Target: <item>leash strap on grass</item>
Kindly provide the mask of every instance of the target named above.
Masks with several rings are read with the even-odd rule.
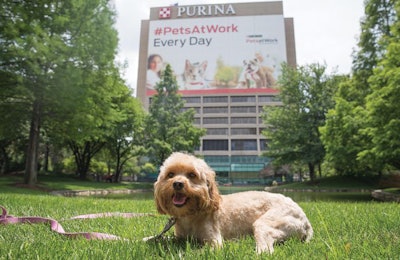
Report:
[[[28,223],[32,224],[41,223],[45,223],[50,225],[52,231],[56,232],[67,237],[73,237],[71,238],[79,237],[83,237],[89,240],[91,239],[114,240],[121,240],[122,238],[114,235],[102,233],[94,232],[66,232],[61,225],[55,220],[50,218],[38,217],[15,217],[7,214],[7,210],[2,206],[0,206],[2,212],[0,216],[0,224],[7,224]],[[152,214],[138,213],[98,213],[100,214],[95,214],[81,215],[70,218],[73,219],[88,219],[102,217],[106,217],[117,216],[126,218],[142,216],[150,215]]]
[[[176,219],[174,218],[170,218],[164,228],[160,234],[156,236],[156,239],[158,239],[162,237],[166,232],[170,230],[173,225],[175,225],[176,221]]]
[[[156,241],[162,238],[165,233],[170,230],[173,225],[175,225],[176,221],[176,219],[172,217],[168,220],[167,224],[164,227],[161,233],[155,236],[147,237],[142,240],[146,242],[149,241]]]

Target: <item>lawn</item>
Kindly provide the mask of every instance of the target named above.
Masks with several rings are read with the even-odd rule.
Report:
[[[12,216],[35,216],[50,217],[60,221],[67,232],[98,232],[114,234],[127,239],[122,241],[110,241],[75,239],[67,238],[51,231],[46,224],[34,224],[0,225],[0,259],[264,259],[268,257],[256,255],[254,239],[250,237],[232,241],[226,241],[222,249],[215,250],[208,247],[201,247],[189,241],[179,243],[173,239],[150,243],[142,242],[142,238],[157,234],[161,231],[168,217],[157,214],[153,200],[142,200],[113,199],[86,197],[66,197],[52,196],[42,190],[32,190],[10,186],[10,178],[0,178],[0,205],[4,205]],[[267,259],[394,259],[400,256],[400,206],[396,203],[362,202],[320,202],[298,202],[309,218],[314,228],[314,237],[308,244],[304,244],[295,239],[287,241],[284,245],[276,246],[274,254]],[[80,220],[67,220],[71,217],[77,215],[102,212],[140,212],[151,213],[155,215],[133,218],[114,217]],[[172,236],[172,230],[167,234]]]

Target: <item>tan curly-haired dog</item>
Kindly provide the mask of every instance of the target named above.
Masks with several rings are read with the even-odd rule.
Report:
[[[155,191],[155,199],[158,211],[162,214],[168,214],[176,219],[175,234],[177,238],[193,238],[201,242],[208,243],[218,247],[222,245],[223,239],[236,238],[247,235],[254,235],[256,242],[256,249],[258,253],[267,252],[272,253],[274,250],[273,246],[275,242],[281,242],[291,237],[297,237],[303,241],[309,241],[314,233],[310,223],[302,209],[289,198],[279,194],[257,191],[244,192],[227,195],[220,195],[215,180],[215,173],[204,161],[191,155],[180,153],[174,153],[166,159],[160,170],[159,177],[154,185]]]

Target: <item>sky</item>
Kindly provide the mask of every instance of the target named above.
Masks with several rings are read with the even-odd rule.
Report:
[[[360,33],[360,21],[364,14],[363,0],[283,0],[283,7],[284,17],[290,17],[294,18],[295,39],[297,62],[298,65],[305,65],[313,63],[327,64],[328,72],[337,73],[350,73],[352,59],[351,55],[356,47]],[[123,76],[129,87],[136,90],[139,53],[139,44],[141,21],[149,19],[150,12],[150,8],[154,7],[169,6],[177,3],[180,5],[193,5],[226,3],[269,2],[253,0],[252,1],[240,0],[213,1],[207,0],[142,0],[138,1],[130,0],[114,0],[117,13],[116,27],[119,35],[119,50],[117,60],[129,64]]]

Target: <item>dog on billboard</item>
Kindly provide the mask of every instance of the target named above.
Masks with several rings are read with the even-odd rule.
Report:
[[[239,86],[242,87],[251,88],[253,82],[254,88],[269,88],[275,85],[276,80],[273,75],[274,70],[270,67],[262,65],[263,59],[262,55],[257,53],[255,58],[251,59],[247,59],[243,61],[243,70],[241,79],[239,81]]]
[[[205,78],[205,74],[207,67],[207,61],[203,61],[202,63],[198,62],[193,63],[186,59],[185,63],[185,67],[184,72],[182,76],[183,80],[184,88],[189,90],[194,89],[202,89],[207,88],[207,84]]]
[[[155,200],[158,212],[172,216],[175,221],[175,237],[182,239],[188,239],[192,238],[202,243],[207,243],[215,247],[221,247],[224,239],[234,239],[253,234],[256,244],[257,253],[273,253],[275,243],[283,242],[291,237],[295,237],[305,242],[309,241],[313,235],[313,229],[306,215],[299,205],[289,198],[281,194],[258,191],[241,192],[229,195],[220,195],[215,178],[216,174],[203,160],[189,154],[175,152],[166,159],[161,167],[158,178],[154,185]]]

